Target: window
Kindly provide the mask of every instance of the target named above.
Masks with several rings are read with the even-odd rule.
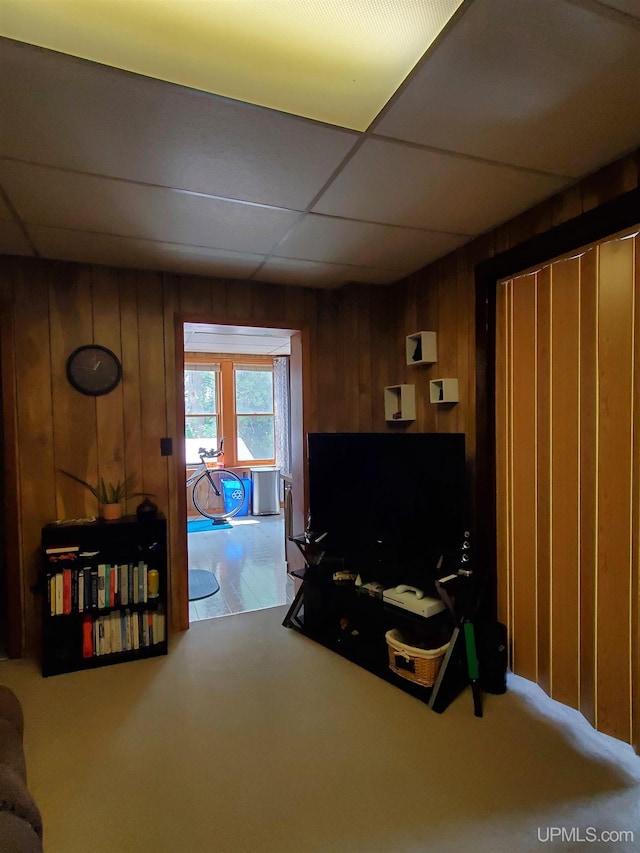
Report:
[[[273,375],[273,365],[234,365],[235,384],[235,405],[237,456],[238,461],[274,459],[275,453]]]
[[[214,363],[205,364],[189,363],[184,371],[185,405],[186,462],[190,464],[199,463],[198,448],[206,445],[207,449],[218,446],[219,403],[220,397],[219,391],[220,364]]]
[[[275,457],[274,369],[272,357],[240,357],[235,359],[217,354],[185,353],[185,414],[186,458],[187,464],[198,464],[198,447],[218,447],[221,436],[225,436],[224,463],[228,466],[245,466],[252,463],[274,464]]]

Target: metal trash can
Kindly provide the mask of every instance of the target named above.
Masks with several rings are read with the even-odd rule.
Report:
[[[276,467],[257,467],[251,468],[252,492],[252,515],[272,515],[280,513],[280,469]]]

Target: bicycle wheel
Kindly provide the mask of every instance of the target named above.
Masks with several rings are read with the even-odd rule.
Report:
[[[208,469],[195,482],[192,493],[194,506],[205,517],[217,520],[226,520],[238,514],[242,508],[245,497],[245,487],[241,478],[233,472],[225,469]]]

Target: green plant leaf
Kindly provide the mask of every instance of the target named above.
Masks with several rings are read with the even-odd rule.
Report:
[[[135,497],[148,496],[153,496],[152,493],[135,491],[138,479],[135,473],[131,474],[123,481],[120,480],[115,483],[106,482],[102,476],[100,479],[97,486],[93,486],[75,475],[62,469],[58,469],[65,475],[79,483],[89,490],[96,499],[100,505],[107,504],[115,504]]]
[[[100,495],[98,489],[75,475],[71,473],[61,469],[59,469],[63,474],[74,480],[82,485],[87,488],[96,499],[100,502]]]

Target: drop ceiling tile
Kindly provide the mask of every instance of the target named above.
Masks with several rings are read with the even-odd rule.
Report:
[[[0,217],[0,254],[17,255],[29,256],[34,254],[33,250],[20,226],[16,223]]]
[[[633,21],[625,25],[622,17],[598,6],[552,0],[475,0],[431,53],[405,89],[375,127],[376,134],[577,178],[636,147],[640,140],[640,31]]]
[[[279,329],[275,327],[244,326],[235,324],[215,323],[184,323],[185,334],[191,332],[200,332],[215,335],[220,335],[231,334],[235,336],[253,336],[257,335],[261,338],[269,337],[290,339],[291,335],[296,331],[293,329]]]
[[[0,130],[0,153],[12,158],[239,199],[299,209],[308,204],[358,138],[359,134],[124,72],[42,49],[4,39],[0,41],[0,84],[3,120]]]
[[[20,216],[27,223],[215,248],[254,253],[267,253],[287,232],[300,214],[291,211],[223,200],[162,188],[97,177],[10,161],[0,162],[0,179]]]
[[[568,183],[567,179],[435,152],[404,144],[373,139],[366,141],[313,207],[315,212],[425,229],[456,235],[476,235],[518,213],[550,195]]]
[[[274,256],[327,262],[394,271],[398,273],[398,278],[413,271],[468,241],[466,236],[441,234],[415,229],[309,214],[293,228],[277,249]]]
[[[248,278],[258,267],[264,256],[248,254],[227,252],[175,244],[164,243],[32,225],[29,230],[37,249],[43,257],[85,263],[122,267],[150,269],[162,271],[230,278]]]
[[[225,334],[214,334],[203,332],[195,331],[185,336],[185,349],[192,352],[236,353],[253,354],[264,354],[269,355],[275,352],[290,354],[290,337],[285,338],[261,335]]]
[[[348,282],[353,281],[376,284],[386,284],[397,281],[401,276],[395,271],[313,261],[303,261],[277,257],[271,257],[252,278],[259,281],[322,288],[329,288],[338,287]]]

